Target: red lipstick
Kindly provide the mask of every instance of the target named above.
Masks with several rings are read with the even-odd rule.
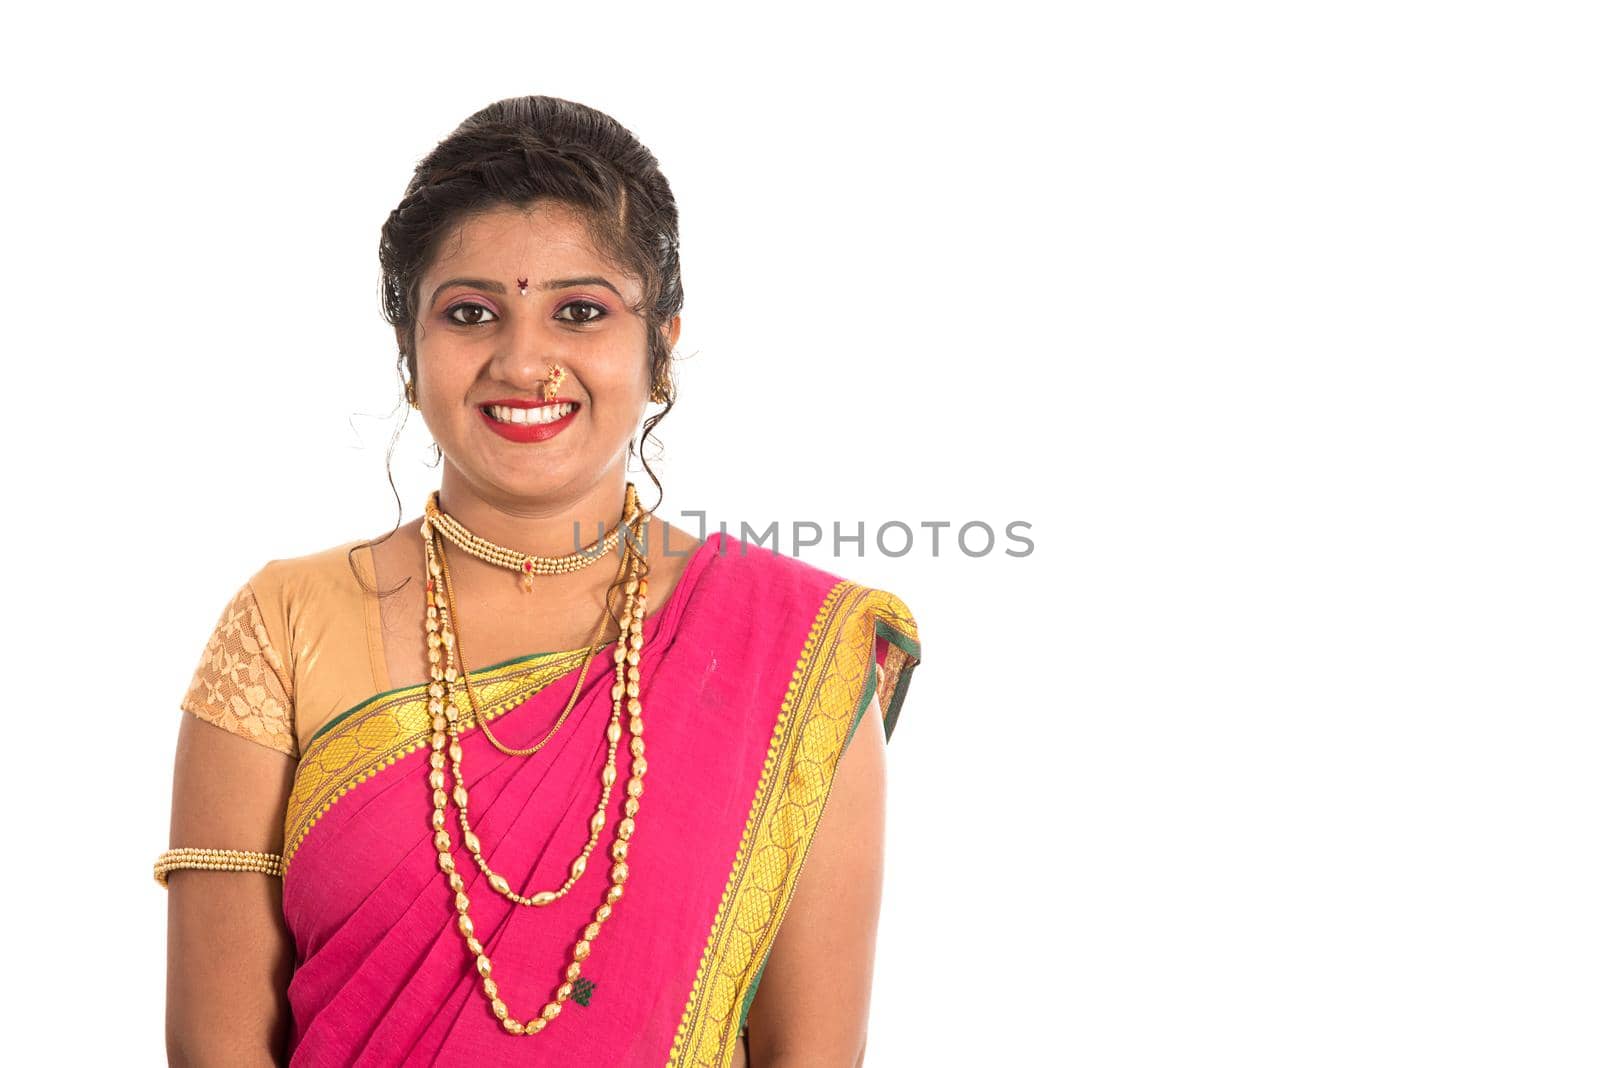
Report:
[[[510,441],[518,443],[542,442],[554,437],[572,423],[580,408],[577,402],[568,398],[558,398],[552,401],[507,398],[493,400],[478,406],[482,419],[491,430]],[[489,413],[489,408],[493,406],[521,409],[553,408],[564,404],[571,405],[573,410],[558,419],[549,422],[528,424],[501,422]]]

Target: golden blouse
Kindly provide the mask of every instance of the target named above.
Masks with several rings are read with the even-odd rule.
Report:
[[[211,634],[179,708],[225,730],[298,759],[317,730],[335,715],[389,688],[378,599],[358,582],[352,560],[367,588],[375,587],[371,549],[356,540],[305,556],[269,561],[245,582],[227,603]]]

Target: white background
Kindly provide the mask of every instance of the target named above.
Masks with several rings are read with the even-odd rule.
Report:
[[[177,703],[225,600],[260,563],[387,531],[397,518],[382,467],[399,391],[376,295],[378,230],[420,156],[470,112],[504,95],[549,92],[611,112],[657,153],[679,199],[686,295],[680,406],[662,426],[665,512],[706,507],[714,518],[1032,522],[1032,557],[806,555],[834,572],[897,592],[917,614],[926,649],[891,746],[891,854],[873,997],[870,1065],[1578,1065],[1600,1058],[1595,651],[1600,621],[1596,496],[1597,40],[1579,5],[1370,3],[712,7],[502,4],[463,6],[68,7],[11,21],[5,36],[5,349],[12,781],[8,903],[13,1050],[24,1059],[161,1064],[165,897],[149,875],[166,835]],[[436,483],[415,418],[394,455],[407,519]]]

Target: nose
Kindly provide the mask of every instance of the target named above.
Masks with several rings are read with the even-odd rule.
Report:
[[[497,348],[490,369],[492,375],[522,396],[543,398],[547,384],[555,377],[561,382],[570,382],[571,376],[559,347],[551,345],[548,337],[541,337],[537,323],[524,322],[505,334],[503,345]]]

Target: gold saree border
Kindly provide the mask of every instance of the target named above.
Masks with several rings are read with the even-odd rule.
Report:
[[[427,748],[432,731],[432,717],[428,711],[426,682],[378,695],[344,713],[317,732],[302,755],[285,811],[284,872],[317,821],[349,792],[412,753]],[[589,654],[588,648],[526,657],[470,674],[472,685],[488,721],[509,711],[552,681],[580,667]],[[451,697],[460,714],[461,731],[466,734],[479,725],[464,691]]]
[[[905,603],[891,593],[841,580],[830,589],[812,623],[781,706],[743,834],[669,1055],[668,1068],[729,1068],[754,991],[792,895],[832,785],[833,776],[846,745],[873,692],[879,696],[887,739],[921,653],[915,622]],[[876,637],[885,637],[889,644],[884,665],[875,664]]]

